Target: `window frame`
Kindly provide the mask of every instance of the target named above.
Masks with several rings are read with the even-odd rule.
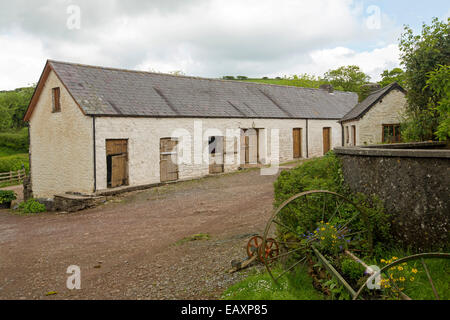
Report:
[[[400,143],[402,138],[401,137],[401,131],[400,124],[398,123],[396,124],[383,124],[382,127],[382,143],[386,143],[390,144],[395,143]],[[392,136],[393,139],[390,141],[386,141],[386,137],[387,138],[385,134],[386,128],[392,128],[393,135]],[[398,133],[400,133],[397,135],[396,129],[398,129]]]
[[[61,112],[61,92],[60,87],[54,87],[56,88],[52,88],[52,113],[57,113]]]

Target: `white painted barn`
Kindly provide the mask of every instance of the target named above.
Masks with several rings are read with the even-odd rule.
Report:
[[[344,145],[343,127],[339,121],[357,105],[358,98],[355,93],[220,80],[171,75],[82,65],[48,60],[24,119],[29,122],[31,183],[34,197],[41,198],[68,192],[88,193],[124,186],[141,186],[195,178],[222,172],[229,172],[244,166],[290,161],[296,159],[321,156],[334,147]]]

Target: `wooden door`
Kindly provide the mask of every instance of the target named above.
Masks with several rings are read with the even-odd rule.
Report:
[[[294,159],[297,159],[302,157],[302,129],[300,128],[296,128],[298,129],[293,129],[293,155]]]
[[[245,145],[244,143],[245,151],[245,164],[249,164],[250,162],[250,138],[247,134],[245,137]]]
[[[209,142],[209,155],[210,163],[209,170],[210,174],[224,173],[224,152],[225,148],[224,143],[224,137],[221,137],[217,136],[215,137],[210,137]]]
[[[323,151],[324,155],[330,151],[331,149],[331,128],[323,128]]]
[[[176,147],[179,141],[173,140],[170,138],[165,138],[160,140],[160,178],[161,182],[165,182],[176,181],[179,177],[178,164],[172,160],[173,155],[176,159],[177,153]]]
[[[354,146],[356,146],[356,126],[353,125],[352,128],[353,145]]]
[[[128,185],[128,140],[122,139],[112,139],[110,140],[106,140],[106,146],[107,168],[107,187],[114,188],[126,185]]]
[[[127,155],[125,154],[120,154],[122,155],[118,155],[112,156],[112,160],[111,181],[111,187],[113,188],[125,185],[127,184]]]

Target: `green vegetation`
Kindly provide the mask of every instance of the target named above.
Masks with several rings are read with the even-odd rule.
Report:
[[[15,171],[22,169],[23,164],[27,172],[29,171],[29,161],[28,154],[17,154],[15,155],[0,157],[0,172],[4,172]]]
[[[400,40],[401,62],[405,69],[405,82],[407,90],[408,107],[405,120],[402,126],[402,137],[407,141],[422,141],[440,139],[445,141],[449,137],[449,99],[448,70],[450,63],[450,18],[445,22],[435,18],[430,26],[423,24],[421,34],[415,35],[412,29],[406,26]]]
[[[393,244],[390,228],[390,215],[386,213],[380,200],[375,197],[369,197],[362,194],[353,194],[344,182],[340,159],[331,151],[324,157],[304,162],[296,168],[289,171],[282,172],[274,184],[275,190],[275,199],[274,203],[275,208],[291,197],[302,192],[314,190],[327,190],[342,194],[363,209],[368,219],[368,224],[362,218],[349,221],[356,215],[355,207],[350,203],[337,204],[333,198],[310,198],[304,202],[295,201],[284,208],[277,219],[289,228],[280,227],[275,231],[277,239],[284,241],[297,241],[304,244],[314,238],[315,245],[321,253],[325,255],[340,273],[357,289],[363,284],[366,278],[364,274],[364,267],[347,257],[343,252],[347,247],[356,251],[361,259],[373,264],[388,252]],[[272,283],[270,276],[266,273],[260,273],[249,277],[227,290],[224,294],[224,299],[351,299],[345,288],[326,272],[310,251],[306,250],[302,254],[308,256],[309,267],[314,273],[308,272],[303,268],[297,268],[292,272],[288,274],[286,279],[280,278],[281,285],[277,286]],[[331,223],[321,221],[323,207],[339,209],[339,215],[335,215]],[[371,231],[374,242],[374,247],[359,234],[366,231]],[[303,234],[304,239],[293,238],[292,229],[299,235]],[[281,265],[274,271],[280,274],[283,269]],[[291,243],[288,250],[292,250],[297,247]],[[352,237],[346,237],[347,231],[351,231]],[[346,223],[345,230],[339,227]],[[285,264],[290,266],[292,262]],[[319,292],[315,288],[321,288]]]
[[[201,233],[200,234],[196,234],[188,237],[186,237],[176,242],[175,245],[181,245],[187,242],[198,241],[203,241],[208,240],[211,238],[209,234],[205,234]]]
[[[0,150],[5,153],[15,154],[16,153],[28,153],[28,128],[23,128],[19,130],[14,130],[7,132],[0,132]]]
[[[347,276],[350,280],[356,281],[361,278],[365,271],[365,268],[360,264],[353,260],[349,258],[344,258],[341,262],[341,270],[343,274],[343,275]]]
[[[319,88],[323,84],[327,84],[327,81],[318,77],[313,76],[306,74],[300,75],[294,75],[290,77],[287,77],[272,79],[265,77],[261,79],[251,78],[242,79],[242,80],[250,82],[269,84],[287,86],[293,86],[307,88]],[[233,76],[233,79],[228,76],[223,78],[228,80],[235,80]]]
[[[361,70],[359,66],[352,65],[344,67],[341,67],[335,70],[331,70],[324,74],[324,78],[330,83],[338,90],[355,92],[359,94],[361,86],[369,82],[370,77],[363,72]]]
[[[279,285],[275,284],[270,276],[267,272],[257,272],[229,288],[223,293],[222,298],[226,300],[321,300],[325,298],[321,293],[314,289],[311,278],[309,276],[305,267],[298,267],[295,272],[291,273],[287,277],[282,277],[279,281]],[[277,268],[274,272],[275,277],[283,272],[281,268]]]
[[[46,209],[45,205],[42,204],[37,201],[38,200],[32,199],[27,200],[29,201],[21,202],[19,205],[19,211],[24,214],[32,214],[37,213],[44,212],[47,210]]]
[[[27,171],[29,170],[28,147],[28,130],[25,123],[23,122],[23,118],[34,90],[33,86],[28,88],[21,88],[11,91],[0,91],[0,173],[19,170],[23,164]],[[2,183],[1,186],[3,186],[11,183]]]
[[[25,127],[25,123],[23,122],[23,118],[34,91],[34,87],[29,87],[25,88],[21,88],[11,91],[0,91],[0,132],[4,132],[13,130],[17,130]]]
[[[16,196],[14,192],[13,191],[5,190],[0,190],[0,204],[3,204],[11,202],[16,199]]]
[[[405,71],[400,68],[395,68],[391,70],[386,70],[381,74],[382,80],[378,83],[383,87],[385,87],[394,82],[396,82],[403,87],[405,87]]]

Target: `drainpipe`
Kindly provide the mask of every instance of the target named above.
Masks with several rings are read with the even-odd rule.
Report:
[[[310,120],[306,119],[306,158],[309,158],[309,121]]]
[[[344,133],[345,135],[344,130],[344,126],[342,122],[340,122],[341,126],[341,130],[342,134],[341,132],[342,147],[346,146],[345,145],[345,140]]]
[[[96,129],[95,120],[95,116],[93,116],[93,156],[94,174],[94,192],[98,191],[97,190],[96,179]]]

